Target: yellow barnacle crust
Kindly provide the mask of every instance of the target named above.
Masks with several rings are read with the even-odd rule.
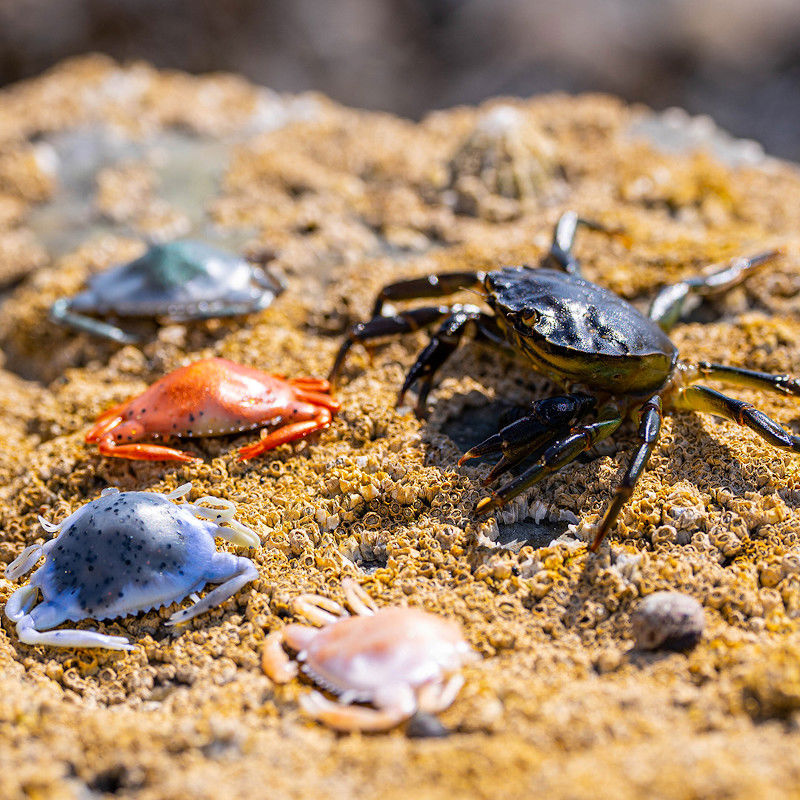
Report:
[[[733,169],[712,157],[660,153],[632,133],[641,111],[607,97],[549,97],[511,104],[514,113],[470,108],[441,111],[417,123],[340,107],[320,96],[278,98],[233,76],[196,77],[97,58],[69,61],[41,78],[0,93],[0,558],[9,563],[26,545],[47,539],[35,517],[57,523],[108,486],[165,492],[192,480],[195,498],[208,493],[235,502],[237,517],[272,545],[251,553],[260,577],[221,606],[176,629],[164,626],[173,607],[114,621],[78,623],[136,641],[136,650],[121,654],[21,645],[7,620],[0,635],[0,797],[81,797],[112,791],[131,797],[251,798],[257,785],[276,797],[660,797],[780,797],[800,794],[796,757],[800,743],[800,458],[768,447],[750,431],[705,415],[668,412],[650,465],[599,556],[588,557],[585,544],[627,462],[636,433],[629,423],[598,447],[596,461],[578,462],[483,521],[473,514],[489,464],[456,464],[465,449],[495,431],[502,411],[546,395],[553,387],[497,347],[467,343],[442,368],[425,423],[394,403],[405,373],[427,340],[424,331],[350,351],[336,396],[343,408],[326,431],[242,464],[234,450],[257,439],[257,432],[197,441],[203,463],[191,466],[103,459],[82,438],[95,417],[189,360],[216,355],[286,376],[327,374],[347,326],[365,318],[380,287],[406,277],[538,262],[549,246],[553,223],[566,208],[626,231],[625,238],[581,230],[576,247],[586,277],[638,302],[656,287],[695,275],[710,263],[780,245],[784,258],[710,306],[671,336],[682,355],[800,376],[800,176],[778,162]],[[167,324],[131,321],[145,343],[120,347],[53,325],[46,317],[52,301],[79,292],[89,274],[139,255],[150,232],[180,230],[183,218],[142,159],[106,166],[89,201],[106,226],[47,256],[34,205],[56,201],[56,134],[105,125],[132,139],[185,131],[219,146],[224,179],[206,205],[218,230],[257,232],[249,244],[287,277],[288,289],[269,309],[249,317]],[[379,606],[408,603],[457,620],[482,660],[463,669],[466,685],[440,719],[451,735],[433,742],[389,735],[342,738],[300,717],[296,699],[310,688],[297,679],[277,687],[260,670],[265,636],[293,619],[293,598],[315,592],[343,602],[341,580],[354,576]],[[706,632],[688,654],[634,651],[630,615],[645,596],[666,590],[687,593],[703,605]],[[797,432],[797,400],[743,389],[732,391]],[[0,581],[0,602],[18,584]]]

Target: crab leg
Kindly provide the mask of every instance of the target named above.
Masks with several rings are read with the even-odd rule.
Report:
[[[184,623],[210,609],[220,605],[246,585],[259,577],[258,571],[253,563],[249,559],[233,556],[228,553],[217,552],[212,563],[211,574],[206,577],[206,581],[221,584],[187,609],[176,612],[167,620],[166,625],[174,625]]]
[[[109,339],[121,344],[135,344],[139,342],[139,338],[130,334],[115,326],[75,312],[71,310],[71,300],[62,298],[54,302],[49,313],[51,319],[58,324],[66,325],[81,331]]]
[[[383,337],[413,332],[437,322],[448,316],[452,309],[448,306],[430,306],[399,312],[393,316],[377,316],[366,322],[357,323],[351,327],[346,338],[338,352],[328,377],[331,383],[335,383],[343,366],[346,356],[353,344],[366,342]]]
[[[479,271],[465,271],[435,274],[420,278],[404,280],[384,287],[379,293],[375,301],[372,312],[372,318],[379,317],[386,301],[441,297],[466,289],[476,289],[482,286],[486,273]]]
[[[621,510],[632,494],[636,484],[647,465],[660,433],[662,404],[660,396],[653,396],[639,410],[639,427],[638,434],[641,444],[632,458],[624,475],[616,489],[613,499],[597,529],[595,537],[590,547],[591,552],[596,552],[607,532],[611,529]]]
[[[293,386],[310,391],[326,393],[330,392],[331,386],[330,382],[326,379],[310,377],[304,377],[299,377],[291,378],[287,381]],[[275,375],[275,377],[284,377]]]
[[[241,546],[250,548],[259,546],[261,542],[259,535],[253,530],[235,519],[235,506],[231,501],[213,496],[203,496],[193,503],[186,504],[198,518],[210,520],[216,523],[217,527],[213,536],[221,538],[237,546]],[[182,491],[187,485],[191,489],[190,483],[178,488],[175,492]]]
[[[99,416],[94,426],[86,433],[85,440],[88,443],[94,443],[99,441],[106,433],[114,428],[123,421],[123,417],[118,413],[126,404],[123,404],[110,409]]]
[[[141,437],[144,430],[139,423],[132,421],[123,422],[117,411],[121,406],[104,412],[97,424],[85,435],[86,443],[97,443],[99,451],[102,455],[132,459],[158,461],[167,460],[190,463],[203,461],[190,453],[161,445],[137,443],[120,444],[116,442],[126,441],[130,442]]]
[[[307,436],[316,431],[326,428],[332,420],[331,412],[327,407],[316,408],[313,419],[289,424],[281,427],[271,433],[267,433],[265,428],[261,430],[261,440],[255,443],[241,448],[238,452],[238,460],[242,461],[250,459],[278,446]]]
[[[295,392],[295,397],[300,400],[308,403],[326,408],[333,412],[338,412],[341,407],[340,403],[328,395],[323,393],[306,389],[297,388]]]
[[[538,458],[556,439],[568,433],[568,427],[581,420],[595,404],[595,399],[588,395],[577,393],[569,395],[552,397],[534,402],[525,416],[502,428],[499,432],[467,451],[459,460],[459,466],[473,458],[502,453],[502,457],[484,479],[483,484],[487,485],[529,456]]]
[[[101,648],[126,651],[133,650],[134,646],[126,637],[102,634],[96,631],[72,629],[65,629],[40,631],[35,628],[31,616],[26,614],[17,624],[17,632],[19,640],[25,644],[36,645],[40,644],[60,647]]]
[[[460,673],[454,673],[446,683],[434,682],[424,685],[418,692],[418,706],[420,711],[431,713],[437,713],[445,710],[452,704],[466,681]]]
[[[43,554],[43,546],[38,544],[33,544],[25,548],[12,562],[8,564],[5,570],[5,578],[9,580],[13,580],[30,571]]]
[[[299,702],[301,709],[310,717],[340,731],[382,731],[387,730],[397,725],[412,714],[414,709],[408,710],[404,708],[375,709],[359,706],[346,706],[329,700],[320,693],[315,691],[305,695],[301,696]]]
[[[130,650],[134,647],[125,637],[105,635],[95,631],[77,630],[38,630],[40,625],[45,628],[52,627],[64,621],[64,612],[53,604],[43,603],[33,608],[38,592],[38,587],[28,584],[15,591],[6,603],[5,612],[7,618],[16,624],[18,638],[23,643],[33,645],[42,644],[54,646],[75,647],[100,647],[119,650]]]
[[[783,254],[779,250],[772,250],[747,258],[737,258],[732,260],[729,265],[708,275],[694,277],[662,289],[654,299],[647,315],[658,324],[667,333],[680,318],[685,301],[693,294],[703,297],[722,293],[738,285],[775,258]]]
[[[572,253],[577,228],[581,225],[589,229],[611,235],[624,235],[620,229],[609,228],[597,222],[581,218],[573,211],[567,211],[559,218],[554,229],[552,244],[549,253],[542,259],[542,266],[559,268],[568,273],[574,275],[581,276],[581,268],[579,263]]]
[[[414,383],[419,382],[415,412],[418,417],[423,417],[426,412],[426,401],[436,373],[457,348],[470,323],[494,319],[473,305],[453,306],[450,314],[445,320],[409,370],[398,395],[397,405],[401,405],[407,391]]]
[[[190,453],[161,445],[145,444],[133,444],[117,445],[107,439],[101,439],[98,444],[98,449],[101,455],[139,460],[156,461],[177,461],[185,463],[198,463],[203,461]]]
[[[347,603],[353,612],[361,616],[369,616],[375,613],[379,609],[374,601],[355,580],[351,578],[347,578],[342,581],[342,586],[344,590]]]
[[[296,662],[290,660],[283,648],[284,630],[280,629],[270,633],[266,638],[262,650],[261,661],[262,671],[275,683],[283,684],[288,682],[298,675],[299,668]]]
[[[491,497],[484,498],[476,505],[476,513],[485,514],[497,509],[547,476],[559,470],[576,459],[580,454],[611,434],[619,427],[623,419],[616,408],[609,406],[606,415],[597,422],[578,427],[568,436],[552,445],[544,454],[540,463],[535,464],[494,492]]]
[[[785,395],[800,396],[800,380],[786,374],[773,374],[755,371],[737,367],[707,362],[699,362],[696,366],[699,375],[706,379],[716,380],[733,385],[761,390],[772,391]]]
[[[346,612],[341,605],[334,601],[321,595],[309,594],[298,595],[293,601],[292,605],[293,611],[319,626],[328,625],[346,616]]]
[[[740,425],[748,427],[774,447],[795,453],[800,453],[800,438],[786,431],[774,420],[751,404],[725,395],[705,386],[693,385],[681,389],[674,401],[675,407],[679,409],[707,412],[735,422]]]

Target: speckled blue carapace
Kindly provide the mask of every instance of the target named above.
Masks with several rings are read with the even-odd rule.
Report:
[[[233,519],[233,505],[225,499],[205,497],[194,503],[172,503],[192,490],[188,483],[168,494],[105,490],[99,498],[81,507],[57,526],[39,518],[44,529],[59,535],[43,545],[30,545],[6,568],[6,577],[13,580],[29,571],[44,554],[46,561],[32,576],[30,582],[13,593],[5,607],[6,616],[16,623],[20,642],[79,647],[133,648],[126,638],[84,630],[49,630],[63,622],[92,618],[98,620],[116,618],[168,605],[202,590],[207,583],[222,584],[187,609],[174,613],[167,624],[182,623],[223,602],[259,575],[252,560],[215,549],[215,536],[237,545],[252,547],[261,544],[257,533]],[[35,604],[40,590],[43,601]]]

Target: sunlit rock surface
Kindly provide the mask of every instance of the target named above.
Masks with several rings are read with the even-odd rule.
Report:
[[[413,335],[366,352],[354,347],[338,394],[344,409],[323,434],[242,465],[232,454],[246,437],[203,440],[206,463],[192,467],[103,459],[83,443],[83,432],[99,412],[186,361],[214,354],[285,374],[326,374],[346,326],[366,315],[377,290],[388,281],[439,271],[536,262],[548,246],[554,221],[565,208],[628,230],[630,242],[586,232],[576,246],[587,276],[643,306],[653,290],[730,256],[780,246],[787,254],[773,268],[692,315],[673,335],[684,356],[800,375],[800,176],[794,167],[763,158],[757,146],[735,142],[707,123],[654,115],[603,96],[507,101],[434,113],[419,123],[340,107],[319,96],[280,97],[231,76],[194,77],[84,58],[0,94],[0,558],[5,563],[43,535],[36,514],[58,521],[106,488],[169,490],[186,481],[237,503],[238,517],[276,545],[253,555],[262,578],[184,629],[166,629],[156,612],[103,625],[140,643],[130,655],[21,646],[5,619],[0,646],[0,796],[183,798],[322,797],[743,797],[795,795],[799,790],[800,659],[800,458],[770,449],[749,431],[704,415],[668,414],[660,443],[604,554],[590,558],[577,534],[603,510],[636,436],[628,424],[596,454],[542,483],[488,522],[472,515],[486,464],[455,466],[465,448],[496,428],[502,414],[553,389],[505,353],[466,344],[444,367],[426,423],[394,407],[396,391],[426,336]],[[299,717],[300,681],[276,688],[259,669],[264,635],[289,619],[291,598],[302,591],[341,597],[340,578],[354,572],[379,604],[412,603],[457,619],[483,660],[465,670],[466,686],[440,719],[448,737],[410,739],[402,728],[387,735],[343,738]],[[143,346],[122,348],[53,326],[46,317],[51,302],[80,290],[89,274],[135,256],[150,242],[187,234],[218,246],[271,254],[289,289],[267,310],[250,318],[153,327]],[[705,636],[689,654],[635,651],[629,616],[642,597],[659,590],[677,590],[698,599],[705,611]],[[797,401],[743,391],[737,393],[800,433]],[[477,200],[465,208],[465,182]],[[0,580],[3,602],[15,586]]]

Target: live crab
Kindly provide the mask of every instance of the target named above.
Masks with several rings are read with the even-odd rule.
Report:
[[[458,463],[493,454],[501,457],[483,481],[486,486],[528,458],[535,462],[477,504],[476,513],[489,514],[614,433],[629,415],[637,421],[639,444],[596,531],[589,549],[596,551],[634,490],[659,437],[663,407],[711,413],[748,427],[775,447],[800,454],[800,439],[750,404],[696,383],[704,379],[800,397],[800,381],[787,375],[775,375],[722,364],[681,360],[667,333],[680,318],[687,298],[725,293],[781,254],[776,249],[734,261],[709,273],[661,289],[645,315],[613,292],[582,278],[579,263],[571,251],[579,224],[613,235],[620,233],[567,212],[557,222],[551,248],[539,268],[512,265],[494,270],[445,273],[391,284],[379,291],[370,320],[353,326],[337,354],[329,379],[336,381],[352,344],[408,332],[440,322],[440,326],[409,371],[399,394],[398,405],[412,385],[418,384],[417,415],[422,416],[437,371],[458,346],[467,329],[491,343],[509,345],[537,371],[567,390],[567,394],[534,401],[524,416],[466,452]],[[466,289],[480,293],[492,313],[473,305],[429,306],[381,316],[385,301],[440,297]]]

